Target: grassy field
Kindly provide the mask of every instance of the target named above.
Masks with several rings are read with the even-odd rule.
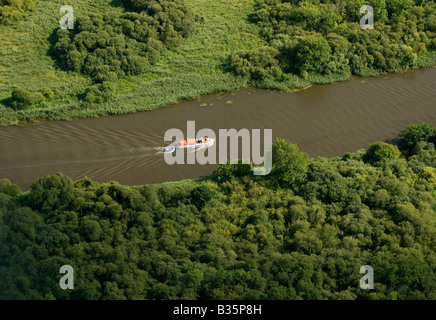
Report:
[[[250,49],[265,43],[258,35],[257,27],[247,21],[247,15],[251,12],[253,0],[185,0],[201,18],[197,24],[195,34],[174,51],[166,53],[157,64],[153,66],[149,73],[138,76],[126,77],[118,81],[114,100],[90,110],[80,110],[78,96],[92,83],[88,77],[60,69],[48,53],[52,44],[54,30],[58,27],[61,16],[59,10],[65,1],[53,0],[41,0],[34,11],[24,20],[9,26],[0,26],[0,126],[41,119],[68,119],[80,117],[91,117],[109,114],[119,114],[152,109],[170,104],[182,99],[193,99],[203,94],[227,91],[245,86],[247,81],[224,72],[223,67],[229,55],[235,51],[243,49]],[[40,91],[47,87],[51,88],[55,93],[55,98],[49,101],[47,107],[16,112],[7,106],[14,87],[22,87],[32,91]],[[72,0],[68,2],[74,9],[76,18],[91,12],[107,13],[124,11],[115,0]]]

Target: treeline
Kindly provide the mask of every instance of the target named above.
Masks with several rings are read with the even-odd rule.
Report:
[[[146,73],[152,64],[156,63],[165,51],[177,47],[184,39],[193,33],[196,16],[181,0],[170,1],[166,0],[144,0],[140,1],[132,0],[123,0],[122,4],[126,7],[127,13],[106,15],[98,14],[91,14],[87,16],[78,16],[75,22],[74,29],[58,29],[55,34],[56,42],[53,47],[52,53],[63,68],[89,76],[93,81],[93,85],[86,89],[82,98],[83,103],[82,107],[87,108],[94,104],[99,104],[112,98],[116,80],[124,76],[135,75]],[[38,104],[24,104],[17,102],[13,94],[11,105],[16,109],[25,109],[38,106]]]
[[[37,6],[38,0],[0,0],[0,24],[5,24],[7,25],[12,23],[23,18],[31,11]]]
[[[62,174],[46,176],[33,183],[30,192],[23,193],[7,180],[0,180],[0,299],[436,299],[436,172],[435,127],[422,123],[410,126],[400,134],[398,147],[382,142],[373,143],[369,148],[343,157],[311,159],[286,140],[278,139],[273,146],[273,168],[270,176],[252,177],[249,165],[224,164],[209,178],[203,181],[133,187],[123,186],[115,182],[101,184],[85,179],[75,182]],[[74,290],[60,290],[59,285],[59,268],[64,265],[72,265],[75,273]],[[359,288],[360,268],[365,264],[374,268],[375,289],[366,291]]]
[[[425,65],[428,59],[433,59],[436,48],[436,7],[434,1],[418,0],[370,0],[366,1],[318,0],[306,1],[292,0],[257,0],[255,7],[255,12],[249,19],[260,26],[262,35],[268,42],[268,46],[248,51],[240,51],[230,57],[229,67],[237,74],[258,82],[273,80],[285,82],[297,76],[301,79],[325,82],[344,79],[352,75],[365,76],[388,72],[396,72],[409,68]],[[362,5],[371,5],[374,9],[374,29],[361,29],[359,23],[364,14],[359,13]]]

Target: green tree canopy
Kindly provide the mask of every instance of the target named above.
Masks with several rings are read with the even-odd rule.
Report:
[[[74,196],[74,188],[73,181],[68,177],[58,172],[57,174],[44,177],[33,183],[31,187],[30,197],[33,205],[36,209],[48,212],[49,211],[53,211],[64,208],[69,205]]]
[[[396,146],[382,142],[377,142],[373,144],[372,143],[362,159],[365,161],[373,164],[378,163],[384,160],[394,160],[398,159],[401,154],[400,150]]]
[[[286,140],[278,138],[273,145],[272,154],[273,166],[270,174],[272,179],[278,186],[285,187],[294,187],[303,181],[307,172],[309,163],[309,158],[308,154],[299,151],[298,146],[289,142]]]
[[[436,129],[433,125],[426,123],[422,122],[418,124],[413,124],[409,126],[402,131],[399,136],[399,140],[398,141],[400,150],[406,155],[410,155],[417,144],[422,141],[428,141],[436,133]]]

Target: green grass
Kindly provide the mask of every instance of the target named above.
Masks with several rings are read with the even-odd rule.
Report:
[[[229,55],[238,50],[251,49],[265,43],[259,36],[257,27],[246,20],[252,9],[253,0],[227,0],[223,1],[205,0],[185,0],[201,18],[197,24],[195,33],[173,52],[167,52],[151,69],[149,73],[137,76],[125,77],[117,82],[114,99],[106,104],[82,111],[79,107],[79,97],[92,82],[88,77],[60,69],[48,54],[51,45],[50,40],[54,30],[59,26],[59,21],[62,15],[58,12],[64,1],[57,0],[41,0],[34,11],[24,20],[9,26],[0,26],[0,126],[15,124],[22,121],[32,121],[42,119],[68,119],[82,117],[93,117],[108,114],[121,114],[144,110],[149,110],[176,102],[181,99],[192,99],[204,94],[233,90],[245,86],[247,81],[224,72],[223,66]],[[22,87],[32,91],[40,91],[49,86],[55,93],[55,98],[47,103],[46,107],[22,111],[13,111],[6,105],[14,87]],[[74,8],[75,18],[93,12],[105,13],[122,12],[123,8],[117,5],[117,1],[99,0],[72,0],[67,3]]]

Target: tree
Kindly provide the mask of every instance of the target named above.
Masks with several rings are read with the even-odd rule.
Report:
[[[279,66],[279,62],[277,58],[279,53],[275,48],[269,47],[261,47],[256,49],[241,51],[235,54],[230,57],[230,68],[238,75],[255,80],[261,80],[274,78],[279,79],[282,73],[282,71]]]
[[[281,187],[294,187],[303,181],[308,170],[309,158],[308,154],[300,152],[298,146],[289,142],[286,140],[278,138],[273,145],[272,156],[273,165],[270,175],[274,184]]]
[[[219,183],[230,181],[234,176],[234,170],[233,166],[230,162],[229,159],[227,162],[219,165],[218,169],[213,172],[213,176],[215,180]]]
[[[386,4],[385,0],[376,0],[376,4],[374,10],[375,10],[374,14],[375,16],[375,20],[378,21],[387,22],[388,20],[388,12],[386,9]]]
[[[96,83],[100,84],[115,83],[119,77],[142,74],[148,71],[151,63],[156,63],[164,50],[176,48],[186,37],[193,33],[195,16],[192,10],[181,0],[170,1],[166,0],[149,1],[135,0],[124,0],[122,2],[128,11],[124,13],[116,13],[104,15],[96,13],[78,17],[73,30],[60,29],[56,32],[57,42],[54,46],[55,56],[66,69],[88,75]],[[100,87],[92,86],[85,91],[83,107],[89,107],[94,104],[100,104],[112,98],[112,94],[115,90],[113,86],[109,86],[107,91]]]
[[[20,192],[20,188],[16,185],[12,184],[10,180],[6,179],[0,179],[0,193],[2,193],[10,196],[13,197],[17,196]]]
[[[294,60],[295,64],[295,68],[299,71],[300,74],[305,71],[309,73],[318,73],[322,74],[331,58],[331,49],[327,40],[323,37],[319,35],[312,35],[310,36],[302,37],[296,46]]]
[[[46,176],[31,184],[30,198],[34,208],[47,212],[53,211],[67,207],[74,198],[74,188],[73,181],[68,177],[60,173]]]
[[[399,148],[403,154],[407,155],[411,155],[414,148],[418,142],[424,141],[428,141],[436,132],[436,128],[432,125],[427,123],[422,122],[418,124],[412,124],[407,127],[400,133],[398,142]]]
[[[378,142],[371,144],[369,148],[363,157],[363,161],[373,164],[375,164],[387,159],[394,160],[398,159],[401,154],[397,146],[392,145],[382,142]]]
[[[204,206],[205,204],[213,198],[216,193],[216,189],[212,186],[214,185],[204,184],[195,188],[191,193],[192,202],[200,211]]]
[[[88,219],[84,221],[81,227],[81,233],[84,238],[89,241],[96,241],[101,237],[102,231],[101,227],[98,221]]]

